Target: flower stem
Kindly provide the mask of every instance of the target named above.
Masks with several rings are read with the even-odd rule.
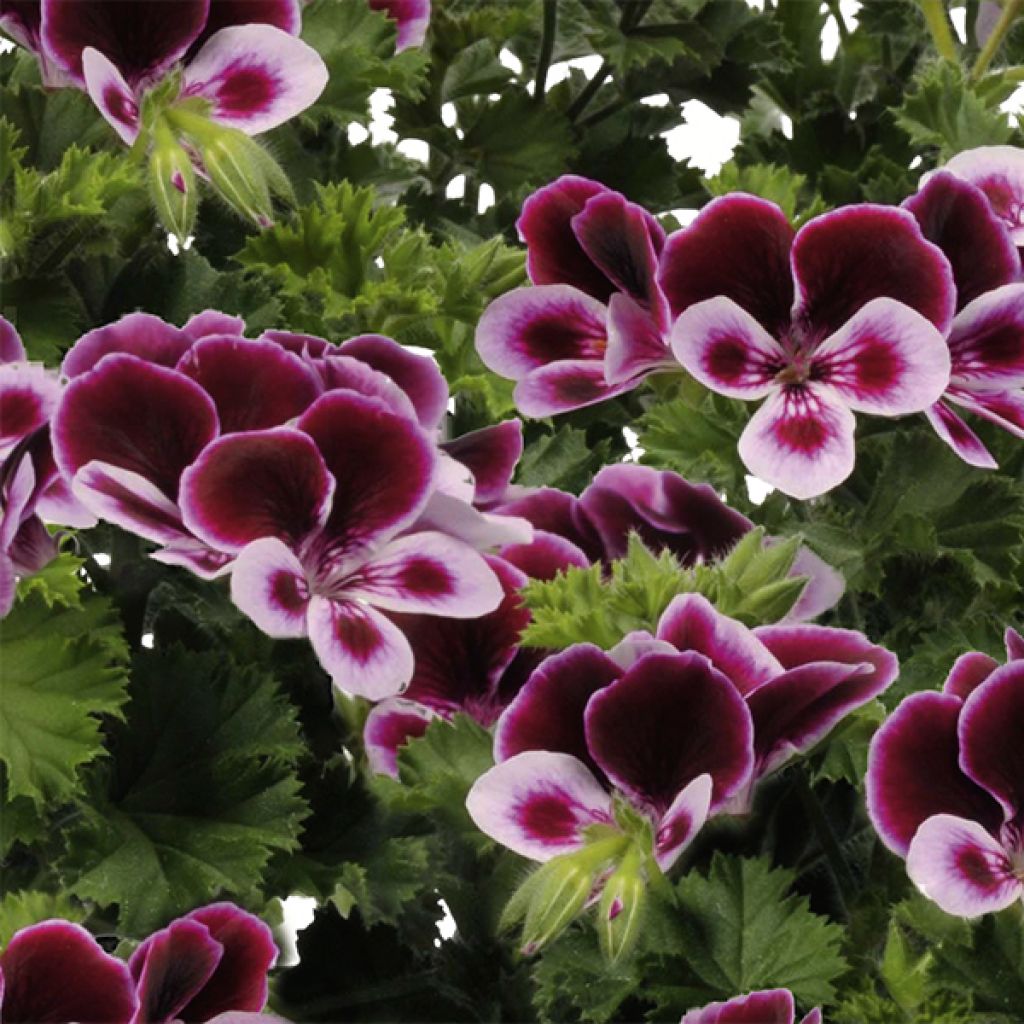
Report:
[[[970,74],[970,80],[975,81],[985,72],[999,48],[1012,24],[1020,13],[1024,0],[1005,0],[1000,16],[992,32],[986,41],[975,62]]]
[[[591,101],[611,74],[612,70],[609,62],[605,60],[588,84],[580,93],[567,110],[567,115],[570,121],[575,121]]]
[[[958,60],[958,53],[956,43],[949,24],[943,0],[919,0],[919,5],[923,14],[937,51],[944,58],[954,62]]]
[[[850,919],[844,895],[852,890],[852,879],[837,839],[828,822],[819,802],[810,785],[805,770],[800,770],[797,791],[802,805],[810,820],[811,826],[824,854],[836,882],[840,910],[844,919]]]
[[[544,0],[543,11],[542,37],[535,79],[534,102],[541,103],[545,94],[547,77],[555,42],[557,22],[557,0]]]

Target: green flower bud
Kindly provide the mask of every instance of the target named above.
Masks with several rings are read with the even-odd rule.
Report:
[[[606,881],[597,912],[597,925],[600,944],[606,960],[611,964],[619,963],[631,953],[639,937],[647,906],[647,886],[642,867],[642,860],[639,848],[634,844],[629,849],[618,867]]]
[[[522,936],[524,955],[530,955],[554,939],[571,923],[583,908],[594,887],[594,872],[590,867],[577,862],[572,853],[551,860],[540,869],[538,882],[525,917]]]
[[[149,162],[149,177],[150,193],[160,220],[164,227],[184,244],[192,233],[196,219],[198,203],[195,173],[189,155],[178,142],[166,121],[160,118],[154,128],[154,145]]]

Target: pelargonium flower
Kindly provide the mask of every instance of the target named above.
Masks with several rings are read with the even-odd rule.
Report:
[[[5,1023],[62,1024],[72,1020],[84,1024],[129,1024],[134,1021],[137,1005],[134,984],[127,964],[105,952],[91,935],[79,925],[60,920],[49,920],[22,929],[13,936],[0,956],[0,1020]]]
[[[397,25],[396,53],[408,48],[422,45],[425,39],[431,14],[430,0],[369,0],[369,5],[372,9],[381,11]]]
[[[779,207],[762,199],[739,193],[712,200],[690,226],[669,237],[661,257],[659,279],[676,319],[672,332],[672,351],[698,381],[726,396],[749,400],[766,399],[745,428],[739,443],[739,454],[752,473],[794,498],[816,497],[843,481],[854,467],[854,411],[889,416],[921,411],[933,404],[949,384],[950,357],[943,336],[953,316],[954,294],[951,270],[940,249],[925,240],[914,218],[905,211],[863,203],[815,217],[795,233]]]
[[[944,170],[979,188],[985,195],[995,213],[1007,228],[1015,245],[1024,247],[1024,152],[1018,147],[1007,145],[977,147],[957,154],[944,165]]]
[[[795,1024],[795,1002],[792,994],[787,988],[756,991],[721,1002],[716,1002],[688,1012],[681,1019],[680,1024]],[[815,1008],[802,1018],[800,1024],[821,1024],[822,1018],[820,1009]]]
[[[167,927],[150,935],[133,953],[128,965],[139,1003],[131,1024],[160,1024],[172,1021],[202,1022],[224,1019],[219,1015],[242,1012],[254,1014],[265,1006],[268,993],[268,973],[279,955],[268,926],[258,918],[227,901],[202,907],[171,922]]]
[[[635,388],[651,371],[674,368],[665,340],[669,324],[667,304],[656,281],[658,258],[664,244],[664,231],[650,213],[597,181],[566,174],[528,197],[516,226],[527,247],[527,269],[533,286],[514,290],[491,302],[481,318],[476,331],[476,346],[482,360],[493,372],[516,381],[515,402],[523,414],[539,417],[591,405]]]
[[[1014,630],[1006,631],[1008,662],[1004,667],[979,652],[963,655],[955,662],[940,692],[918,692],[905,699],[875,734],[870,747],[866,783],[868,813],[877,832],[889,850],[906,859],[908,875],[918,888],[948,914],[969,918],[1008,907],[1024,897],[1024,783],[1020,739],[1024,723],[1024,641]]]
[[[940,247],[951,263],[956,289],[956,313],[947,336],[951,359],[951,377],[942,399],[924,412],[937,434],[967,463],[984,468],[995,468],[996,460],[950,404],[972,412],[1020,437],[1024,435],[1024,284],[1019,283],[1022,263],[1007,225],[996,215],[982,190],[946,170],[930,175],[920,191],[902,204],[915,215],[926,238]]]

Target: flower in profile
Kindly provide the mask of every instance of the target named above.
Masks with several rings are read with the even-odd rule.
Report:
[[[650,213],[597,181],[566,174],[528,197],[516,226],[527,247],[527,268],[533,287],[522,287],[497,298],[485,311],[476,330],[476,347],[485,365],[502,376],[516,381],[515,402],[523,414],[539,417],[588,406],[635,388],[650,372],[675,366],[664,339],[669,326],[667,305],[656,280],[658,258],[664,244],[664,231]]]
[[[997,462],[971,428],[951,406],[956,406],[999,426],[1020,438],[1024,436],[1024,284],[1019,283],[1021,265],[1018,251],[1007,224],[994,212],[983,190],[947,170],[930,175],[920,191],[902,204],[918,221],[926,238],[941,248],[951,264],[956,288],[956,313],[946,337],[951,357],[951,378],[942,398],[924,412],[936,432],[965,462],[983,468],[995,468]]]
[[[871,742],[866,780],[868,813],[885,846],[906,860],[908,875],[921,891],[947,913],[970,918],[1009,907],[1024,896],[1024,776],[1020,755],[1020,737],[1024,722],[1024,640],[1011,628],[1006,634],[1008,661],[1002,666],[982,653],[967,653],[956,660],[940,692],[919,692],[907,697],[880,728]]]
[[[953,315],[954,293],[950,268],[939,249],[925,240],[914,218],[905,211],[863,203],[818,216],[795,232],[775,203],[738,193],[712,200],[690,226],[669,237],[661,258],[659,280],[676,318],[672,331],[672,351],[698,381],[720,394],[747,400],[765,399],[739,438],[739,455],[752,473],[794,498],[814,498],[842,482],[854,470],[854,412],[893,416],[925,410],[937,400],[949,382],[950,356],[943,337]]]
[[[787,988],[756,991],[721,1002],[712,1003],[686,1013],[679,1024],[794,1024],[796,1008],[792,993]],[[822,1018],[820,1009],[814,1008],[802,1018],[800,1024],[821,1024]]]

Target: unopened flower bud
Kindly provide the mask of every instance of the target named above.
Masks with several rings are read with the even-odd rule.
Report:
[[[523,949],[537,950],[557,937],[575,918],[584,907],[593,889],[594,874],[588,867],[576,862],[572,854],[568,854],[547,863],[539,870],[543,877],[534,894],[523,926]]]
[[[150,192],[160,220],[167,230],[184,244],[192,233],[196,218],[198,205],[195,175],[189,155],[176,139],[168,124],[161,119],[154,128],[154,146],[150,156],[149,169]]]
[[[647,887],[643,872],[639,847],[632,845],[617,868],[606,881],[598,908],[598,930],[601,947],[608,962],[613,964],[622,960],[632,951],[639,936],[647,904]]]

